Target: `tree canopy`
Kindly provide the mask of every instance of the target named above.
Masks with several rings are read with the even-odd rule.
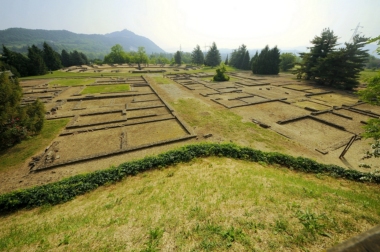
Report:
[[[291,69],[295,66],[296,60],[296,55],[295,55],[292,53],[282,53],[280,56],[280,61],[281,59],[280,65],[280,69],[283,71],[287,71]]]

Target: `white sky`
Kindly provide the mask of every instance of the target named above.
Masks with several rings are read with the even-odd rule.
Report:
[[[310,46],[309,42],[315,35],[319,35],[323,29],[328,27],[341,38],[338,42],[348,41],[359,22],[364,27],[359,30],[364,36],[373,37],[380,35],[380,0],[227,0],[98,0],[0,0],[0,30],[15,27],[34,29],[63,30],[86,34],[104,34],[125,29],[150,39],[167,52],[172,52],[178,50],[181,44],[183,51],[191,51],[198,43],[202,48],[206,45],[216,42],[218,49],[227,48],[234,49],[244,43],[249,48],[262,48],[267,44],[271,47],[277,45],[280,50],[302,46]]]

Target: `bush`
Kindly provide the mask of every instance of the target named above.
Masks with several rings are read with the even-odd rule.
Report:
[[[219,68],[216,69],[216,74],[213,78],[214,81],[227,81],[231,78],[229,76],[225,74],[226,70],[226,68],[224,64],[222,63]]]

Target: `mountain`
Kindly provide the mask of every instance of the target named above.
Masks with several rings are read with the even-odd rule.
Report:
[[[11,28],[4,30],[0,30],[0,45],[2,44],[13,51],[24,53],[27,53],[27,47],[33,44],[40,46],[46,41],[52,48],[60,53],[62,49],[69,51],[77,50],[84,53],[90,58],[102,58],[110,52],[110,48],[116,44],[120,44],[124,49],[126,51],[136,51],[139,46],[145,47],[147,54],[154,53],[164,53],[164,50],[162,49],[149,39],[145,37],[137,35],[129,30],[123,30],[103,35],[97,34],[78,34],[64,30],[48,30],[36,29],[38,30],[19,28]]]

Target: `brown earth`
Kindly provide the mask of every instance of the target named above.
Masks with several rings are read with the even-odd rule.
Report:
[[[175,107],[180,100],[192,100],[200,103],[199,116],[208,117],[210,111],[222,111],[229,110],[220,104],[224,102],[230,106],[259,102],[266,100],[286,98],[290,104],[277,101],[228,109],[241,116],[244,122],[260,121],[270,126],[267,131],[278,132],[272,144],[258,141],[251,142],[245,138],[247,132],[236,132],[227,136],[217,132],[206,126],[198,126],[191,129],[198,137],[195,139],[162,145],[77,163],[32,173],[29,172],[29,160],[18,169],[9,170],[1,173],[0,180],[0,193],[8,192],[16,189],[45,184],[78,174],[91,172],[149,155],[154,155],[183,145],[202,141],[219,142],[234,142],[244,146],[248,146],[266,151],[281,151],[290,155],[308,157],[323,163],[329,163],[366,172],[371,172],[379,168],[378,159],[362,160],[363,155],[368,149],[370,140],[360,140],[356,141],[343,159],[338,158],[343,149],[345,144],[353,134],[363,132],[360,121],[370,117],[343,109],[335,111],[353,118],[348,119],[327,113],[316,116],[321,119],[345,126],[347,131],[343,131],[311,119],[304,119],[294,122],[281,125],[276,122],[300,116],[310,115],[310,112],[302,107],[311,107],[315,104],[314,109],[323,109],[348,103],[353,104],[357,103],[357,98],[351,94],[334,90],[334,94],[325,94],[306,97],[305,92],[318,93],[326,89],[304,82],[293,81],[292,76],[286,75],[258,77],[252,76],[261,81],[271,83],[269,91],[265,86],[245,86],[240,84],[235,88],[242,89],[243,93],[229,92],[233,90],[234,83],[226,84],[226,93],[204,97],[199,93],[212,90],[197,83],[195,89],[191,90],[178,83],[168,84],[157,84],[153,78],[154,74],[150,74],[147,78],[150,84],[165,102]],[[52,142],[59,141],[59,151],[61,159],[97,153],[105,149],[116,150],[120,148],[120,136],[124,128],[117,128],[84,133],[67,137],[59,136]],[[128,126],[127,140],[133,145],[137,145],[177,137],[186,134],[174,121],[162,121],[158,123],[149,123],[136,126]],[[146,97],[137,95],[136,103],[131,103],[130,98],[113,98],[100,104],[93,100],[82,101],[79,107],[86,107],[90,111],[101,111],[100,106],[104,106],[108,109],[119,109],[127,103],[134,106],[162,105],[161,101],[149,101],[157,98],[153,95],[148,93]],[[107,121],[123,117],[119,113],[114,118],[111,113],[96,117],[81,117],[76,122],[73,118],[69,125]],[[45,106],[50,110],[58,101],[74,97],[84,87],[70,87],[51,100],[53,102]],[[166,108],[156,108],[153,112],[141,111],[141,113],[132,110],[128,116],[145,116],[154,113],[157,117],[170,113]],[[56,115],[74,115],[73,109],[76,105],[68,101]],[[379,109],[367,104],[359,104],[356,108],[379,113]],[[25,82],[27,87],[45,84],[47,80]],[[372,169],[360,168],[359,163],[365,163],[371,165]],[[186,122],[189,118],[176,110],[176,114]],[[252,77],[251,73],[240,73],[239,78]],[[265,139],[265,132],[252,130],[251,134],[261,134]],[[257,95],[252,97],[238,99],[246,93]],[[314,149],[318,148],[329,152],[324,155]],[[212,137],[206,139],[202,136],[212,132]],[[219,103],[212,101],[215,97],[220,98]],[[141,87],[141,92],[148,91],[146,87]],[[289,85],[292,89],[283,88]]]

